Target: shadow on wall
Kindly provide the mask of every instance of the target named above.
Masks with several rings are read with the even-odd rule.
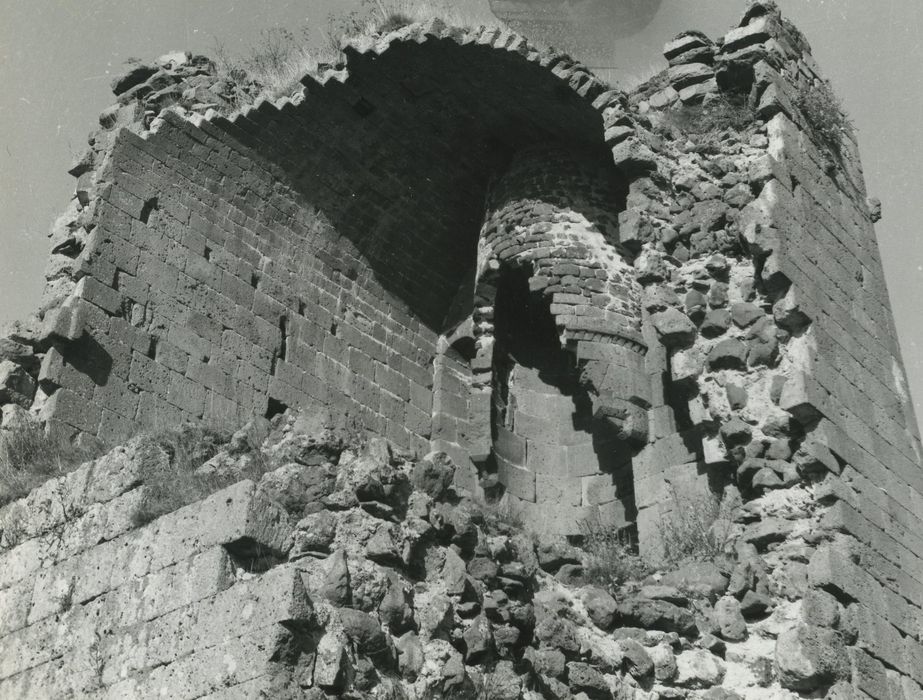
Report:
[[[562,348],[553,316],[541,294],[529,291],[530,270],[524,266],[509,266],[502,271],[498,280],[491,416],[492,457],[510,496],[519,501],[535,503],[539,507],[571,506],[575,509],[595,505],[593,493],[588,494],[581,477],[595,476],[593,489],[613,499],[617,496],[625,506],[625,526],[629,525],[636,516],[633,499],[632,453],[630,444],[610,433],[605,421],[594,421],[591,398],[580,382],[574,354]],[[535,487],[522,489],[522,480],[534,478]]]
[[[430,39],[423,45],[408,42],[395,44],[379,57],[348,51],[349,80],[306,85],[307,98],[288,119],[276,120],[258,142],[260,153],[282,167],[308,202],[325,216],[334,232],[320,250],[300,252],[315,255],[350,279],[379,286],[407,304],[409,312],[433,330],[440,331],[465,273],[473,269],[489,179],[505,170],[513,153],[532,144],[558,140],[581,148],[592,147],[606,152],[600,113],[551,72],[515,53],[499,53],[494,48],[472,45],[460,46],[452,40]]]

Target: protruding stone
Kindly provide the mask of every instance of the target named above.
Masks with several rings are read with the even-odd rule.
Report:
[[[728,585],[728,577],[718,569],[714,563],[706,562],[689,562],[666,574],[661,579],[661,584],[671,586],[695,595],[712,597],[723,594]]]
[[[328,558],[328,568],[323,580],[321,592],[325,598],[335,605],[342,606],[350,605],[352,600],[349,570],[345,550],[337,550]]]
[[[715,603],[714,610],[715,621],[719,628],[719,635],[730,642],[743,641],[747,636],[747,630],[746,623],[740,609],[740,604],[737,599],[730,596],[723,596]]]
[[[726,369],[745,369],[749,350],[744,342],[736,338],[727,338],[718,342],[711,350],[708,355],[707,360],[710,367],[715,370]]]
[[[655,680],[661,683],[666,683],[673,680],[677,672],[676,657],[672,647],[666,643],[661,643],[649,648],[648,647],[647,652],[651,659],[654,665],[654,674]]]
[[[596,587],[588,587],[583,590],[581,594],[589,616],[593,623],[598,627],[606,631],[610,630],[613,626],[617,609],[617,605],[615,599],[608,593],[604,590]]]
[[[730,448],[739,445],[748,443],[752,435],[752,431],[749,425],[738,418],[734,417],[722,425],[720,431],[722,439],[726,447]]]
[[[753,324],[756,320],[765,315],[761,308],[750,302],[738,302],[731,305],[730,311],[734,324],[741,328],[745,328]]]
[[[671,308],[651,316],[651,320],[663,344],[672,348],[681,348],[690,346],[696,337],[696,326],[688,316],[675,308]]]
[[[806,625],[799,625],[796,629],[786,631],[779,635],[776,645],[775,658],[779,673],[779,680],[783,687],[793,690],[808,690],[824,685],[829,685],[839,680],[847,678],[849,674],[849,663],[845,645],[841,635],[834,630]]]
[[[694,649],[683,652],[676,656],[677,672],[674,681],[676,685],[689,688],[708,688],[720,684],[724,678],[726,670],[721,660],[710,652],[700,649]]]

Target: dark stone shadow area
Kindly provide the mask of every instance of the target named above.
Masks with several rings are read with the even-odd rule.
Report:
[[[473,266],[488,186],[493,177],[503,172],[514,152],[533,144],[555,141],[607,156],[601,114],[551,71],[517,53],[476,44],[460,45],[453,40],[429,38],[423,43],[395,42],[384,54],[349,52],[347,81],[307,82],[305,102],[279,112],[266,108],[235,122],[217,118],[213,123],[279,166],[310,206],[319,210],[332,227],[319,246],[307,241],[303,255],[314,256],[361,285],[379,286],[405,303],[408,311],[433,330],[440,330],[465,273]]]

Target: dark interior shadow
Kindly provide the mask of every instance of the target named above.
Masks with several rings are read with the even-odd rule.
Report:
[[[65,362],[79,372],[87,376],[98,386],[105,386],[111,373],[113,365],[113,358],[100,343],[89,333],[85,331],[81,337],[74,341],[60,344],[58,348],[63,357]]]

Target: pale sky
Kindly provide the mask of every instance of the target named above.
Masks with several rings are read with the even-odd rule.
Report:
[[[353,10],[359,0],[143,0],[0,0],[0,323],[25,316],[38,303],[48,246],[46,233],[71,196],[73,180],[66,172],[74,155],[81,152],[100,112],[113,102],[108,83],[129,56],[150,60],[175,48],[209,54],[216,37],[233,51],[241,51],[258,40],[261,28],[325,27],[328,13]],[[876,227],[917,416],[923,415],[923,328],[915,302],[923,295],[923,239],[917,229],[923,218],[923,95],[923,46],[918,33],[923,24],[923,3],[918,0],[778,0],[783,11],[806,34],[821,67],[842,98],[858,130],[869,193],[882,199],[884,218]],[[658,14],[642,33],[612,41],[610,55],[586,62],[618,67],[597,72],[612,80],[648,71],[661,60],[661,45],[681,30],[699,29],[716,39],[744,12],[745,0],[664,0]]]

